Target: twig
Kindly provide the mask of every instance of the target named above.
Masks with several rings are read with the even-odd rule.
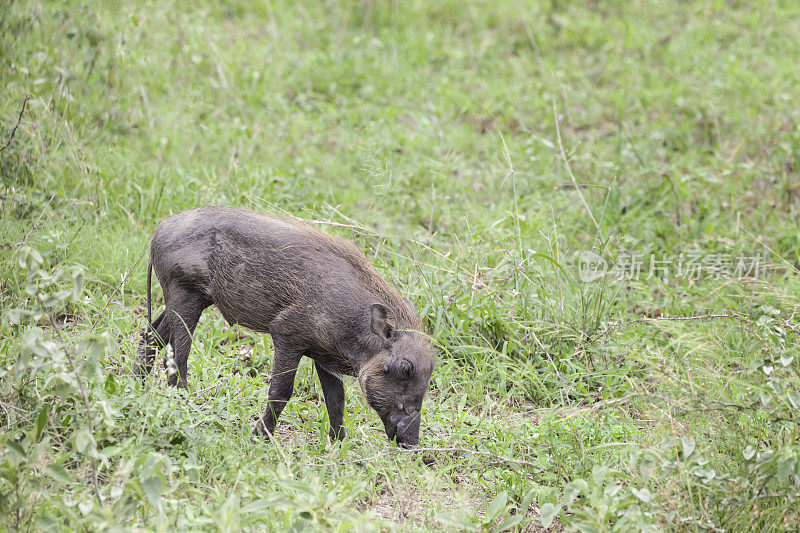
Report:
[[[701,529],[709,531],[718,532],[723,532],[726,530],[715,527],[711,522],[707,523],[703,523],[698,519],[692,516],[688,516],[686,517],[681,517],[677,518],[677,521],[682,524],[691,524]]]
[[[702,397],[696,398],[700,401],[708,401],[717,404],[717,407],[687,407],[669,400],[660,395],[652,394],[650,396],[661,400],[669,405],[673,408],[682,412],[677,414],[680,416],[693,412],[700,412],[723,411],[729,409],[736,409],[737,411],[741,411],[758,408],[758,404],[754,403],[750,405],[745,405],[729,403],[716,400],[707,400]]]
[[[601,336],[609,334],[614,329],[631,325],[653,322],[666,321],[696,321],[722,319],[732,319],[747,322],[748,318],[740,315],[724,314],[710,314],[706,315],[700,315],[680,317],[657,317],[645,318],[627,321],[606,324],[606,329],[600,333]]]
[[[221,385],[223,384],[223,382],[219,382],[209,387],[199,390],[194,390],[190,392],[190,395],[193,396],[198,397],[202,394],[208,392],[217,388]]]
[[[786,422],[790,422],[797,425],[800,425],[800,421],[797,420],[791,417],[777,417],[772,420],[773,423],[781,422],[785,421]]]
[[[584,197],[573,173],[564,149],[561,136],[556,104],[555,98],[553,100],[553,111],[559,149],[563,162],[574,187],[587,212],[595,226],[597,231],[600,232],[600,227]]]
[[[308,465],[316,467],[331,466],[336,466],[344,464],[353,464],[364,463],[385,456],[400,454],[410,454],[430,452],[455,452],[470,455],[476,455],[488,457],[500,462],[512,465],[524,466],[542,473],[543,468],[527,461],[512,459],[500,456],[493,453],[457,447],[425,447],[423,448],[409,448],[411,449],[398,448],[371,456],[357,459],[345,462],[314,464]]]
[[[21,123],[27,102],[33,98],[30,96],[26,96],[23,101],[19,115],[16,123],[12,130],[8,139],[4,146],[0,148],[0,152],[4,151],[10,144],[13,139],[16,132]]]
[[[714,399],[709,399],[694,390],[691,385],[685,382],[676,376],[666,372],[662,371],[664,376],[674,381],[691,395],[695,404],[701,404],[708,403],[715,404],[720,407],[685,407],[656,394],[649,394],[655,398],[660,399],[674,408],[683,411],[680,415],[686,414],[690,412],[701,412],[718,411],[728,409],[735,409],[740,412],[748,410],[757,410],[760,406],[759,402],[753,402],[749,404],[744,404],[732,403]]]
[[[27,240],[34,231],[39,228],[43,224],[50,220],[56,214],[49,216],[43,223],[41,220],[47,210],[52,202],[55,196],[53,193],[45,206],[42,210],[39,216],[36,221],[30,229],[25,235],[22,240],[15,243],[4,244],[4,246],[11,247],[15,247],[22,246]]]
[[[134,269],[138,266],[148,246],[145,246],[143,249],[134,265],[128,271],[121,282],[117,286],[107,300],[103,308],[102,308],[90,329],[90,333],[94,330],[97,325],[102,317],[111,300],[119,289],[123,283],[125,283]]]
[[[706,400],[726,408],[734,408],[739,410],[756,409],[761,406],[755,402],[749,405],[745,405],[725,402],[718,400],[710,399]]]
[[[615,398],[610,398],[605,400],[601,400],[587,405],[572,407],[574,406],[566,406],[555,410],[556,413],[566,413],[570,412],[575,413],[593,412],[599,409],[613,405],[623,403],[632,398],[643,395],[640,393],[630,393],[623,396]]]
[[[7,431],[9,431],[12,429],[11,420],[11,416],[4,402],[0,402],[0,408],[2,408],[6,415],[6,421]]]
[[[786,498],[800,498],[800,493],[779,493],[777,494],[762,494],[754,496],[756,499],[777,498],[783,499]]]
[[[154,121],[151,113],[150,106],[146,91],[145,90],[143,85],[139,85],[139,89],[148,123],[151,128],[154,126]]]
[[[0,200],[4,201],[9,200],[13,201],[17,203],[21,203],[28,204],[33,203],[29,200],[21,197],[15,196],[4,195],[0,195]]]
[[[788,261],[778,253],[757,237],[748,231],[744,226],[740,224],[738,228],[746,233],[749,237],[762,246],[786,265],[790,269],[796,274],[800,274],[800,270],[797,269],[793,264]]]
[[[81,205],[92,204],[89,202],[77,200],[73,200],[67,205],[63,206],[43,220],[40,220],[53,200],[56,195],[52,195],[50,199],[41,213],[38,219],[25,235],[22,240],[12,243],[4,243],[0,246],[10,248],[23,246],[34,232],[51,220],[67,209],[76,205]]]

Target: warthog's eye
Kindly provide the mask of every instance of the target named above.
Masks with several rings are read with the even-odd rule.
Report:
[[[399,368],[401,376],[406,378],[410,378],[414,371],[414,365],[411,361],[407,359],[403,359],[400,364]]]
[[[392,377],[398,380],[405,380],[409,379],[413,376],[415,368],[413,362],[406,358],[403,358],[400,362],[392,361],[388,364],[384,365],[384,372],[392,374]]]

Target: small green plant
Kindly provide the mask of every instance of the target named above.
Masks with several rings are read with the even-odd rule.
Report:
[[[616,531],[635,531],[648,532],[657,530],[657,520],[652,510],[653,495],[647,487],[635,488],[630,477],[603,464],[593,466],[590,477],[575,479],[565,485],[559,499],[555,498],[553,492],[549,490],[543,491],[543,502],[540,509],[540,519],[542,527],[549,528],[560,515],[562,523],[584,533],[594,533]]]
[[[66,449],[72,449],[80,459],[88,461],[97,500],[87,505],[102,507],[103,500],[97,478],[98,454],[93,421],[93,405],[87,393],[86,382],[95,378],[108,344],[106,337],[90,335],[73,344],[67,341],[57,321],[68,305],[80,299],[83,277],[81,268],[46,270],[42,255],[34,248],[22,248],[18,265],[26,271],[24,289],[30,306],[10,309],[5,316],[15,329],[23,331],[18,347],[18,355],[14,366],[8,371],[9,386],[17,398],[16,411],[20,419],[16,421],[21,430],[0,436],[0,447],[3,451],[2,485],[0,489],[0,508],[13,527],[29,527],[36,516],[43,490],[48,482],[69,483],[72,478],[62,464],[69,456]],[[40,478],[40,474],[48,474],[49,478]]]
[[[475,532],[482,531],[505,531],[512,530],[521,524],[526,518],[526,512],[535,494],[534,490],[530,491],[518,506],[509,501],[509,497],[507,491],[501,491],[485,507],[482,514],[468,512],[467,510],[462,510],[443,512],[436,515],[436,520],[442,524],[463,531],[471,531]]]

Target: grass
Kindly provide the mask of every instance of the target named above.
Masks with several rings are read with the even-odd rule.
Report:
[[[587,531],[666,529],[785,530],[797,527],[800,466],[797,336],[800,190],[800,119],[796,106],[796,26],[800,12],[793,2],[532,2],[226,2],[48,2],[33,0],[0,6],[0,143],[6,144],[26,96],[32,96],[12,141],[0,153],[2,321],[0,328],[0,500],[2,528],[12,529],[407,529],[576,529]],[[163,371],[141,384],[130,371],[145,315],[145,250],[156,222],[170,214],[210,202],[299,216],[358,243],[372,262],[418,309],[440,355],[424,407],[422,442],[429,448],[462,448],[535,464],[537,469],[456,450],[396,454],[354,383],[346,386],[348,440],[330,444],[321,392],[311,365],[304,362],[274,443],[250,443],[249,425],[265,406],[271,354],[270,339],[226,324],[217,311],[205,312],[193,339],[188,396],[167,388]],[[591,250],[613,267],[638,257],[645,271],[632,279],[580,280],[576,253]],[[746,277],[715,275],[708,265],[741,260],[752,266],[755,256],[761,270]],[[646,276],[654,260],[666,263],[670,275]],[[686,266],[692,256],[707,269],[696,277]],[[82,282],[72,267],[84,272],[81,294],[58,293]]]

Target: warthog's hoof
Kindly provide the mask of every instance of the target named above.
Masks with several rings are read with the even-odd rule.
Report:
[[[329,430],[328,435],[331,441],[335,441],[338,440],[343,441],[346,436],[346,431],[343,426],[338,429],[338,432],[331,427]]]
[[[263,420],[259,419],[254,425],[251,432],[251,442],[254,443],[268,441],[270,441],[272,436],[269,432],[264,425]]]

